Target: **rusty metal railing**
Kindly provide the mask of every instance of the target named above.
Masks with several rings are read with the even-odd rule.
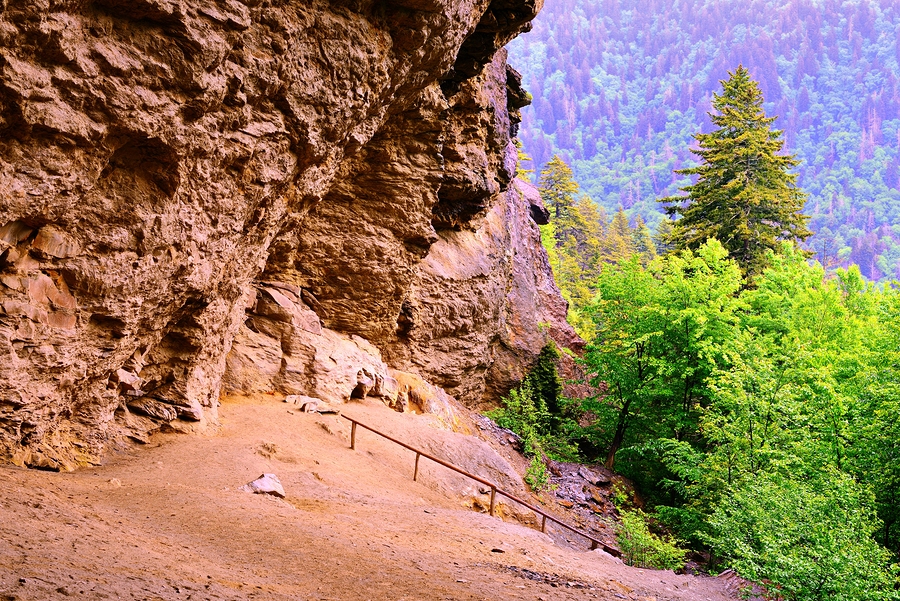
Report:
[[[554,516],[506,491],[502,490],[495,484],[468,472],[450,463],[440,459],[426,452],[411,446],[344,414],[340,416],[351,422],[351,433],[350,448],[355,450],[357,426],[360,426],[384,438],[409,450],[416,454],[413,480],[417,481],[420,457],[424,457],[440,465],[469,478],[490,488],[491,492],[489,514],[494,517],[495,509],[495,501],[498,493],[542,516],[541,531],[546,532],[547,520],[553,522],[590,541],[591,550],[601,547],[605,552],[617,557],[622,556],[620,551],[606,545],[601,541],[578,529],[562,521]]]

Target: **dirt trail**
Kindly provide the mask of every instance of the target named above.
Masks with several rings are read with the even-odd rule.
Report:
[[[503,599],[532,601],[566,599],[723,601],[730,598],[722,581],[626,567],[601,554],[559,547],[537,530],[466,509],[461,498],[439,493],[448,484],[436,466],[423,466],[423,483],[411,482],[412,453],[367,433],[359,434],[357,452],[348,449],[349,425],[335,416],[299,413],[272,397],[226,400],[221,410],[223,427],[210,436],[158,435],[149,446],[113,458],[99,468],[61,474],[0,467],[0,599],[122,599],[461,600]],[[431,417],[401,415],[374,405],[352,404],[344,410],[397,436],[423,436]],[[265,472],[278,474],[287,492],[287,499],[243,493],[236,489]]]

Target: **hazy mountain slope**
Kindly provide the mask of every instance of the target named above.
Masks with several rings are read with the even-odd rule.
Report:
[[[694,163],[688,149],[693,133],[707,127],[711,94],[730,70],[742,62],[761,83],[768,113],[781,116],[775,126],[785,129],[788,150],[802,159],[799,184],[811,195],[807,207],[816,236],[809,241],[820,259],[831,265],[858,263],[864,274],[873,278],[900,277],[900,92],[897,37],[900,30],[900,10],[890,1],[754,0],[743,2],[691,0],[559,0],[548,3],[536,20],[534,30],[511,44],[511,63],[523,73],[525,86],[534,96],[533,105],[524,110],[520,139],[540,167],[556,152],[571,162],[580,185],[600,204],[613,209],[619,204],[655,224],[660,217],[655,198],[676,192],[688,180],[674,176],[671,170]]]

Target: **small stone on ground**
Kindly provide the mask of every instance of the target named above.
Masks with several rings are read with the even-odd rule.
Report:
[[[286,497],[284,489],[278,477],[274,474],[268,474],[264,473],[257,479],[239,488],[240,491],[258,494],[269,494],[282,498]]]

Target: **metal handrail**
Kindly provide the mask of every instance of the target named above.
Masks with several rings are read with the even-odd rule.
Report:
[[[346,415],[340,415],[352,423],[351,432],[350,448],[355,450],[356,436],[356,429],[358,425],[390,441],[416,453],[413,481],[417,481],[420,457],[424,457],[490,488],[491,494],[489,513],[493,517],[495,509],[495,500],[497,493],[514,501],[542,516],[541,531],[546,533],[546,524],[548,519],[585,538],[591,542],[591,550],[602,547],[605,552],[617,557],[622,556],[620,551],[608,546],[601,541],[574,527],[506,491],[502,490],[495,484],[468,472],[452,464],[433,456],[426,452],[411,446]]]

